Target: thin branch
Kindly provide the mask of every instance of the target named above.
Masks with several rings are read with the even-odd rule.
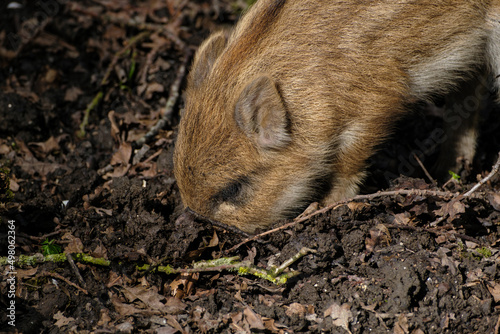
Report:
[[[488,176],[485,177],[481,180],[471,189],[466,193],[462,196],[466,197],[469,197],[484,184],[490,180],[495,174],[497,174],[500,168],[500,154],[499,152],[498,158],[491,171]]]
[[[86,288],[86,284],[77,267],[71,255],[72,254],[66,253],[66,257],[68,262],[79,282],[84,288]]]
[[[162,114],[162,118],[141,138],[135,141],[132,146],[136,148],[142,147],[145,143],[149,142],[152,138],[156,136],[161,129],[162,129],[172,120],[174,107],[178,99],[180,87],[181,84],[186,72],[187,64],[190,58],[190,53],[188,52],[185,56],[183,61],[177,72],[176,77],[170,88],[170,94]]]
[[[427,177],[431,183],[431,184],[434,188],[436,186],[436,182],[433,178],[417,155],[417,154],[414,153],[413,155],[415,159],[420,166]]]
[[[86,289],[82,288],[74,283],[70,281],[64,277],[56,273],[44,271],[40,273],[39,276],[46,276],[55,278],[63,281],[69,285],[77,289],[87,295],[88,295],[88,291]]]
[[[445,198],[459,196],[456,194],[446,191],[423,190],[415,189],[406,190],[405,188],[400,190],[390,191],[380,191],[376,193],[364,195],[358,195],[352,198],[339,201],[315,211],[307,215],[297,218],[293,221],[285,224],[274,229],[266,231],[246,239],[226,251],[226,254],[235,250],[247,243],[261,238],[267,235],[293,226],[308,220],[316,216],[335,209],[341,205],[360,200],[367,200],[388,196],[406,195],[407,196],[431,196]]]

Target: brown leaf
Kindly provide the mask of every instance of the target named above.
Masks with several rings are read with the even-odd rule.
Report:
[[[386,244],[386,245],[390,244],[391,240],[390,233],[386,226],[382,224],[379,224],[370,230],[370,237],[365,239],[365,242],[366,248],[369,252],[373,252],[376,246],[380,245],[381,244]]]
[[[154,82],[147,84],[147,86],[144,94],[144,98],[147,100],[151,99],[154,93],[163,93],[164,91],[164,86],[158,83]]]
[[[285,306],[286,309],[285,314],[289,316],[290,318],[292,315],[296,315],[300,318],[304,318],[304,317],[306,313],[306,307],[298,303],[293,303],[288,306]]]
[[[461,202],[456,200],[452,200],[452,201],[444,203],[441,207],[440,209],[434,211],[435,214],[439,216],[443,216],[447,214],[449,215],[449,217],[450,221],[456,218],[456,216],[460,214],[465,212],[465,205]]]
[[[354,213],[356,213],[360,212],[366,208],[370,207],[370,205],[366,203],[360,202],[349,202],[347,205],[350,210]]]
[[[80,88],[76,87],[71,87],[66,90],[64,98],[64,101],[70,102],[74,102],[77,101],[80,96],[84,93]]]
[[[255,313],[251,308],[247,306],[244,310],[243,313],[245,317],[245,320],[248,324],[251,329],[262,330],[266,329],[265,328],[264,323],[261,316],[260,315]]]
[[[408,334],[409,332],[408,320],[406,316],[403,314],[401,314],[398,318],[398,319],[394,326],[393,334]]]
[[[75,319],[71,317],[65,317],[61,311],[58,311],[55,315],[54,313],[53,319],[57,320],[55,324],[57,327],[61,328],[61,327],[69,325],[70,323],[75,321]]]
[[[490,293],[494,299],[495,303],[499,303],[500,301],[500,282],[493,281],[489,281],[487,285],[487,287]]]
[[[39,142],[29,143],[28,145],[30,146],[32,150],[38,158],[45,158],[50,152],[60,150],[59,142],[60,138],[59,136],[59,140],[58,140],[52,136],[46,141],[44,142]]]
[[[77,253],[82,253],[84,248],[83,245],[82,241],[78,238],[74,236],[69,232],[68,232],[61,237],[62,240],[67,240],[70,242],[65,246],[64,251],[64,253],[68,254]]]
[[[113,155],[111,159],[111,165],[118,165],[127,166],[129,163],[132,153],[132,147],[130,143],[126,142],[122,142],[119,147],[118,149]]]
[[[408,225],[408,224],[410,221],[410,214],[407,212],[402,212],[404,213],[395,214],[394,217],[394,223],[398,225]]]
[[[500,194],[496,193],[490,193],[488,196],[488,201],[489,199],[490,203],[492,206],[496,211],[500,211]]]
[[[324,317],[331,317],[334,325],[344,328],[347,332],[351,334],[351,332],[349,329],[349,323],[353,316],[350,310],[351,306],[346,303],[341,306],[337,303],[333,303],[324,313]]]
[[[137,305],[142,308],[152,309],[169,314],[179,314],[183,312],[187,306],[178,299],[174,297],[168,297],[166,305],[161,301],[165,299],[165,297],[159,294],[153,286],[146,287],[144,286],[134,286],[136,287],[123,286],[121,290],[126,299],[129,303],[133,303]]]

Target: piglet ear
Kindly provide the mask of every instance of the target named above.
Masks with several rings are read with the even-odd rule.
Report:
[[[210,36],[199,48],[195,56],[190,74],[190,80],[192,85],[199,87],[209,75],[217,58],[221,55],[227,43],[226,35],[224,31],[219,31]]]
[[[280,149],[286,146],[290,141],[290,135],[288,127],[288,121],[284,104],[273,80],[267,76],[260,76],[249,83],[242,91],[235,105],[235,118],[236,122],[246,135],[255,141],[256,145],[265,150]]]

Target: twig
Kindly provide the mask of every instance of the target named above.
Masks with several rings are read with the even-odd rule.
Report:
[[[77,289],[87,295],[88,295],[88,291],[86,289],[82,288],[74,283],[70,281],[64,277],[56,273],[49,272],[45,271],[44,271],[40,273],[40,276],[47,276],[55,278],[63,281],[69,285]]]
[[[310,253],[317,253],[317,251],[306,247],[302,247],[299,251],[299,252],[284,262],[278,267],[275,267],[274,270],[273,274],[275,275],[279,275],[280,274],[287,268],[295,262],[304,256]]]
[[[136,148],[142,147],[145,143],[150,141],[154,137],[155,137],[162,128],[171,121],[173,114],[173,108],[178,100],[180,86],[186,72],[187,63],[190,58],[190,53],[188,52],[185,56],[183,61],[178,70],[177,75],[175,79],[170,88],[170,94],[162,114],[162,118],[141,138],[137,140],[133,143],[133,147]]]
[[[301,273],[297,271],[291,271],[283,274],[283,271],[296,261],[309,253],[314,253],[314,250],[304,247],[296,254],[286,261],[279,267],[272,267],[269,269],[265,269],[255,266],[249,261],[236,262],[240,258],[237,256],[206,261],[200,261],[193,264],[191,268],[174,268],[170,266],[159,266],[150,271],[162,272],[167,274],[188,273],[232,271],[236,271],[241,275],[246,275],[250,274],[260,278],[265,279],[275,284],[285,284],[289,278],[299,275]],[[137,268],[137,270],[150,270],[151,266],[147,264]]]
[[[315,216],[322,214],[335,209],[339,206],[359,200],[374,199],[379,197],[403,195],[410,196],[424,196],[449,197],[456,197],[457,195],[450,192],[444,191],[423,190],[413,189],[408,190],[404,189],[391,191],[380,191],[376,193],[364,195],[358,195],[352,198],[339,201],[315,211],[307,215],[294,219],[294,221],[287,223],[274,229],[270,230],[264,232],[246,239],[226,251],[227,254],[237,249],[248,242],[259,239],[264,236],[293,226],[308,220]]]
[[[484,184],[487,182],[499,171],[500,167],[500,154],[499,152],[498,158],[491,171],[488,176],[485,177],[481,180],[471,189],[466,193],[462,196],[467,197],[468,197],[478,189]]]
[[[67,253],[66,256],[68,262],[79,282],[84,288],[86,288],[86,284],[77,267],[74,262],[73,258],[72,258],[71,254]]]
[[[41,236],[39,237],[35,236],[31,236],[23,233],[21,235],[33,241],[38,242],[43,241],[48,238],[62,233],[67,231],[67,229],[61,229]]]
[[[432,177],[428,171],[425,167],[424,165],[417,155],[417,154],[414,153],[413,155],[415,159],[420,166],[427,177],[431,183],[431,184],[434,188],[436,186],[436,182]]]
[[[292,221],[276,228],[272,229],[245,239],[238,244],[229,249],[225,251],[225,255],[232,252],[248,242],[254,241],[261,238],[266,235],[271,234],[280,230],[282,230],[295,225],[297,223],[296,221]]]
[[[411,189],[410,190],[404,189],[392,191],[380,191],[376,193],[361,195],[354,196],[353,198],[347,199],[334,203],[316,211],[299,219],[294,221],[294,223],[300,223],[306,221],[315,216],[321,214],[325,213],[341,205],[360,200],[369,200],[381,197],[396,196],[400,195],[411,196],[426,196],[445,197],[455,197],[458,195],[447,191],[442,191]]]

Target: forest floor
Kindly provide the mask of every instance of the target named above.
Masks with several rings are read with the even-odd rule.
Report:
[[[369,178],[360,197],[310,214],[299,220],[277,223],[269,233],[250,238],[195,219],[179,218],[183,209],[172,171],[172,156],[186,75],[194,51],[209,32],[234,23],[247,5],[244,0],[179,1],[83,0],[48,0],[35,3],[2,1],[0,10],[0,308],[0,331],[27,333],[394,333],[500,333],[500,183],[497,175],[469,195],[467,191],[490,174],[500,151],[500,109],[490,106],[484,112],[477,154],[472,170],[440,187],[430,182],[414,155],[428,167],[436,160],[434,145],[424,145],[442,120],[419,113],[403,121],[394,136],[370,162]],[[163,117],[167,124],[143,144],[139,141]],[[291,259],[296,260],[277,275],[275,269]]]

